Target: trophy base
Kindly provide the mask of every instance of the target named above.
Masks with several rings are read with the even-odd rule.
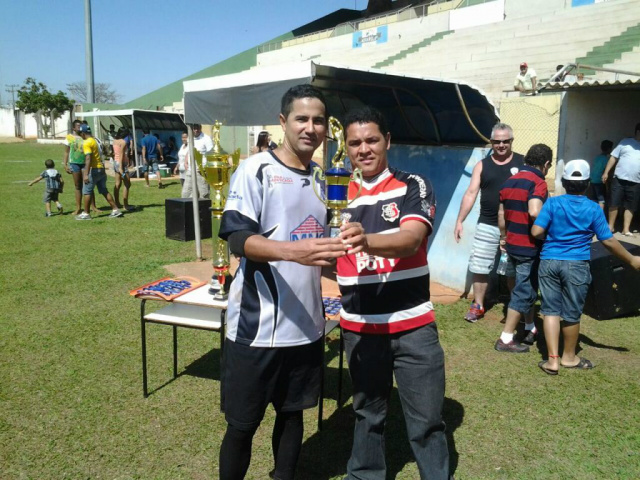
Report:
[[[213,299],[219,301],[224,301],[228,300],[228,293],[221,290],[219,291],[213,295]]]
[[[210,283],[210,287],[208,291],[209,295],[214,295],[221,291],[221,286],[218,280],[216,275],[214,275],[211,279]]]
[[[329,238],[335,238],[339,237],[340,233],[340,227],[336,227],[332,226],[329,229]]]

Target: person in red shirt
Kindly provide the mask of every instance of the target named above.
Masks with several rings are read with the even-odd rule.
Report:
[[[394,375],[402,403],[409,440],[421,479],[449,479],[449,457],[442,411],[444,400],[444,353],[440,344],[429,289],[429,269],[427,259],[427,240],[433,229],[436,201],[431,183],[421,175],[398,171],[388,166],[387,152],[390,147],[390,134],[383,115],[369,106],[347,113],[345,120],[345,140],[347,152],[353,166],[361,169],[364,178],[361,194],[344,210],[341,236],[348,249],[347,255],[338,259],[338,281],[342,297],[341,322],[353,388],[353,406],[356,416],[352,453],[347,467],[349,479],[362,478],[385,478],[384,428]],[[348,196],[353,200],[360,185],[351,181]]]
[[[529,346],[522,344],[514,339],[514,331],[522,315],[524,315],[527,323],[526,327],[532,338],[525,343],[533,343],[536,331],[533,321],[533,307],[537,298],[538,286],[537,273],[541,243],[531,235],[531,227],[548,196],[548,191],[545,177],[551,165],[553,154],[551,148],[543,144],[534,144],[524,157],[525,164],[519,172],[508,179],[500,190],[500,204],[498,216],[499,227],[502,235],[501,246],[508,253],[510,261],[514,264],[516,272],[515,286],[512,290],[503,331],[494,348],[502,352],[520,353],[529,352]]]

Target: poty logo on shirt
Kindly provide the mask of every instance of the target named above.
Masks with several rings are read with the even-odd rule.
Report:
[[[267,174],[267,179],[268,185],[270,188],[274,186],[272,185],[279,184],[293,184],[293,178],[280,175],[275,175]]]
[[[322,238],[324,235],[324,227],[316,218],[311,215],[309,215],[297,228],[290,232],[290,240],[295,241],[310,238]]]

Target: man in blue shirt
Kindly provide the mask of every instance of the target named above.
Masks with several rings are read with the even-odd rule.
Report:
[[[151,167],[153,173],[155,173],[158,181],[158,188],[162,189],[163,187],[159,170],[159,162],[162,158],[162,152],[159,141],[154,135],[150,135],[149,129],[143,129],[143,133],[144,135],[140,143],[142,150],[142,157],[144,164],[142,169],[144,173],[145,182],[147,187],[149,187],[149,168]]]
[[[613,237],[601,208],[594,202],[585,197],[585,193],[589,185],[590,171],[589,164],[584,160],[574,160],[567,163],[562,176],[562,184],[568,194],[551,198],[544,204],[531,230],[531,234],[538,239],[546,238],[540,255],[539,282],[542,299],[541,312],[544,316],[544,330],[549,359],[538,364],[543,371],[550,375],[557,375],[560,366],[567,368],[590,369],[594,366],[589,360],[575,356],[579,335],[580,319],[591,280],[590,265],[590,244],[594,234],[610,252],[640,271],[640,256],[633,256]],[[561,324],[564,341],[564,348],[561,359],[559,353],[559,338]]]

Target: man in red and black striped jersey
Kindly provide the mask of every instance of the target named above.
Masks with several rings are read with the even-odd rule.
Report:
[[[519,172],[508,179],[500,190],[500,203],[498,222],[504,238],[506,232],[506,239],[501,242],[516,270],[515,286],[512,290],[503,331],[495,346],[496,351],[516,353],[529,352],[529,346],[522,344],[514,339],[514,332],[522,315],[524,315],[530,332],[535,336],[535,327],[533,323],[533,307],[537,298],[538,286],[538,277],[537,273],[541,243],[531,235],[531,228],[548,196],[548,191],[545,177],[551,165],[553,152],[546,144],[536,144],[531,147],[524,158],[525,164]]]
[[[427,259],[427,239],[433,228],[436,202],[432,186],[426,178],[389,168],[387,154],[390,144],[390,134],[381,112],[365,107],[347,114],[344,122],[347,152],[353,166],[362,169],[364,180],[361,193],[343,213],[342,239],[348,247],[347,255],[338,259],[338,281],[342,295],[341,323],[353,387],[353,405],[356,415],[353,447],[347,469],[349,479],[377,479],[386,477],[384,450],[384,428],[394,373],[405,416],[407,431],[421,478],[449,479],[449,458],[442,414],[445,382],[444,371],[444,354],[440,345],[429,290],[429,271]],[[358,189],[356,182],[349,185],[349,198],[353,199]]]

